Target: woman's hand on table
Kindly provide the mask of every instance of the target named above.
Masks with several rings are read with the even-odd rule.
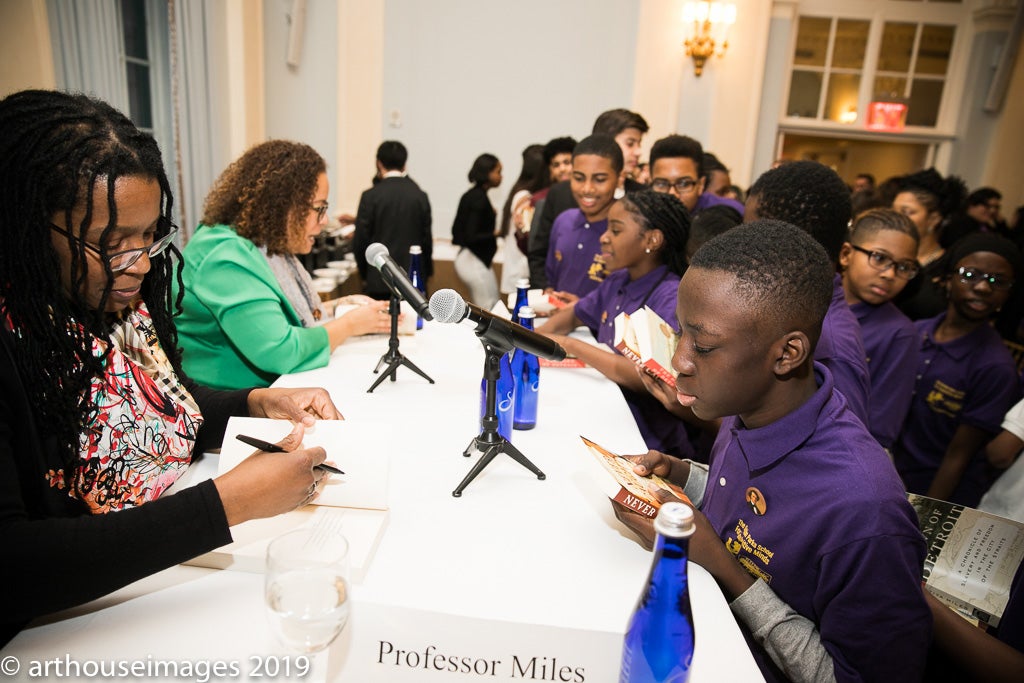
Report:
[[[328,473],[315,467],[325,461],[326,453],[322,447],[300,448],[306,427],[299,421],[288,435],[277,443],[286,452],[276,453],[257,451],[227,472],[214,479],[229,526],[255,519],[269,517],[293,510],[312,501],[318,495],[321,481]]]
[[[339,319],[349,324],[350,336],[356,336],[379,333],[389,333],[391,322],[389,311],[389,302],[370,299],[368,303],[356,307],[348,311]],[[399,314],[399,321],[404,315]]]
[[[328,392],[324,388],[309,387],[305,388],[254,388],[249,394],[247,401],[250,416],[290,420],[310,427],[315,424],[316,419],[326,419],[337,420],[345,419],[333,402]]]

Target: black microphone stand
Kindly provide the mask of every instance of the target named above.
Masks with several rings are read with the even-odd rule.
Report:
[[[546,479],[546,475],[498,432],[497,401],[497,381],[500,375],[500,363],[502,355],[508,352],[511,347],[503,348],[478,335],[485,349],[484,379],[485,383],[485,413],[481,420],[481,433],[470,442],[463,454],[467,458],[476,450],[483,451],[482,456],[452,493],[453,497],[461,497],[463,489],[499,454],[505,453],[535,474],[540,481]]]
[[[388,376],[394,383],[397,379],[397,368],[403,365],[421,376],[431,384],[436,383],[412,362],[401,354],[399,350],[398,323],[401,297],[396,287],[385,277],[384,280],[391,291],[389,307],[390,321],[390,334],[388,351],[380,358],[374,370],[375,374],[380,373],[382,367],[386,364],[386,369],[374,382],[366,392],[371,394]]]

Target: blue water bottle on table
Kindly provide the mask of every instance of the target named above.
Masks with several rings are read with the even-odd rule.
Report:
[[[516,281],[516,288],[517,292],[511,318],[513,322],[520,323],[520,312],[523,307],[528,305],[528,294],[530,283],[528,279],[523,278]]]
[[[653,524],[657,535],[653,562],[646,587],[629,622],[625,637],[619,683],[683,683],[688,680],[695,644],[694,626],[688,591],[688,540],[695,530],[693,510],[683,503],[669,502],[662,505]]]
[[[536,426],[537,416],[539,381],[539,361],[536,355],[518,348],[513,355],[511,366],[513,377],[516,383],[513,428],[517,430],[527,430],[532,429]],[[519,322],[525,328],[532,331],[534,327],[535,312],[530,306],[523,306],[519,311]]]
[[[410,255],[409,274],[410,281],[422,294],[426,295],[426,282],[423,275],[422,264],[422,248],[418,245],[412,245],[409,251]],[[424,321],[422,317],[417,316],[416,330],[422,329]]]

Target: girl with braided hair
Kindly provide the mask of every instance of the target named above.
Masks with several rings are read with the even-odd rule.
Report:
[[[0,541],[4,549],[0,583],[7,587],[4,613],[0,618],[0,645],[31,618],[91,600],[143,577],[232,541],[229,525],[286,512],[315,497],[325,455],[322,449],[299,449],[305,424],[341,416],[323,389],[214,391],[196,384],[182,373],[172,312],[177,305],[170,286],[180,271],[180,257],[173,243],[177,229],[171,222],[172,197],[156,142],[109,105],[86,96],[47,91],[23,91],[0,100]],[[168,497],[159,497],[189,466],[193,453],[218,445],[230,415],[288,418],[300,423],[282,443],[288,454],[256,453],[231,472]]]
[[[675,311],[676,292],[681,276],[687,267],[686,250],[690,224],[689,214],[681,202],[671,194],[645,190],[628,194],[611,205],[608,216],[608,227],[600,239],[601,251],[609,274],[595,289],[572,304],[554,313],[540,329],[571,353],[598,370],[620,386],[648,448],[694,455],[684,425],[647,391],[635,364],[617,352],[612,352],[577,338],[564,336],[580,325],[587,326],[598,342],[612,347],[614,343],[614,319],[621,311],[629,314],[648,306],[670,325],[675,333],[679,332]]]

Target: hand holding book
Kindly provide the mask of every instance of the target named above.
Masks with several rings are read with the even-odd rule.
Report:
[[[647,305],[631,314],[621,313],[614,318],[615,330],[614,347],[626,357],[631,359],[644,371],[670,385],[674,385],[676,373],[672,367],[671,362],[679,338],[670,325]]]

